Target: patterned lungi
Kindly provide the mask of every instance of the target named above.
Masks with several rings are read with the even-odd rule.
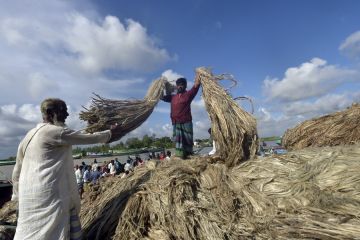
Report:
[[[193,153],[193,127],[192,122],[188,122],[186,123],[177,123],[173,124],[173,135],[175,143],[176,151],[176,156],[180,157],[185,159],[187,156]]]

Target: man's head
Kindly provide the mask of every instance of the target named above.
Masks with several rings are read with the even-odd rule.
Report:
[[[176,80],[176,85],[177,91],[178,93],[182,93],[185,92],[187,85],[187,80],[184,78],[180,78]]]
[[[55,98],[49,98],[44,100],[41,104],[41,111],[43,118],[44,122],[49,122],[53,124],[59,124],[57,123],[64,124],[65,120],[69,115],[67,111],[67,107],[65,102],[63,100]]]

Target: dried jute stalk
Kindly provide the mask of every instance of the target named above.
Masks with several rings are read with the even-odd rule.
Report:
[[[119,134],[119,139],[126,134],[137,128],[149,117],[157,103],[163,95],[166,81],[166,77],[161,77],[153,82],[143,100],[132,99],[122,100],[113,100],[104,98],[96,94],[92,99],[92,103],[89,109],[86,109],[80,113],[80,119],[89,122],[86,131],[91,133],[94,132],[109,129],[111,125],[116,123],[121,126],[121,134]]]
[[[312,146],[331,146],[353,144],[360,141],[360,103],[355,103],[348,108],[348,109],[305,121],[293,128],[286,131],[282,139],[282,144],[288,149],[294,150],[295,149],[301,149]]]
[[[240,108],[236,101],[229,95],[223,87],[219,85],[218,81],[227,79],[234,81],[233,76],[225,74],[214,76],[209,68],[200,67],[196,69],[197,75],[200,79],[203,90],[203,97],[207,111],[211,120],[211,131],[216,144],[217,152],[222,160],[224,160],[227,166],[232,167],[239,164],[239,163],[255,156],[259,144],[258,141],[256,122],[255,118],[250,114]]]

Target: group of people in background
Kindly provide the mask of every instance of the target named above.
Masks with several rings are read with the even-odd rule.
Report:
[[[125,163],[123,164],[116,158],[109,162],[105,161],[101,164],[95,158],[91,165],[88,165],[83,161],[81,165],[76,165],[74,166],[76,181],[78,186],[78,190],[81,200],[83,197],[83,193],[89,191],[90,184],[99,184],[101,178],[110,176],[114,176],[122,174],[121,178],[125,177],[137,167],[144,165],[145,161],[137,154],[134,159],[129,156]],[[151,152],[148,157],[148,160],[154,159],[161,160],[170,160],[171,152],[167,150],[166,154],[163,152],[156,154]]]
[[[155,153],[149,153],[148,161],[149,160],[153,159],[162,160],[170,160],[171,158],[171,151],[167,151],[166,153],[164,152],[157,153],[155,156]]]

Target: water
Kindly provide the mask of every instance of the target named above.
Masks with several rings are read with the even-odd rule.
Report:
[[[6,166],[0,166],[0,180],[11,180],[12,173],[13,171],[14,165],[8,165]],[[100,167],[105,161],[108,163],[112,160],[116,158],[118,158],[119,162],[124,163],[125,163],[128,158],[128,154],[123,156],[118,156],[102,157],[98,157],[96,158],[99,165]],[[74,166],[77,165],[81,165],[83,161],[84,162],[88,165],[92,165],[95,158],[91,157],[93,158],[74,159]],[[205,147],[200,150],[197,154],[201,156],[207,155],[207,153],[211,151],[212,147]],[[139,154],[140,158],[144,160],[148,160],[148,153],[142,153],[144,154]],[[173,155],[174,153],[174,149],[172,149],[171,151]],[[134,154],[130,156],[134,157]],[[196,149],[193,150],[196,152]]]

